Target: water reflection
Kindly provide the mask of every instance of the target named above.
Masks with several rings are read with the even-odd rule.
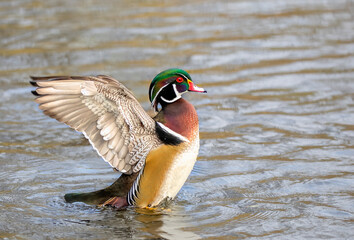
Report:
[[[176,1],[162,2],[150,1],[48,1],[44,2],[16,0],[0,3],[0,84],[0,220],[0,238],[23,238],[27,239],[56,238],[110,239],[119,238],[190,238],[243,238],[290,239],[325,238],[346,239],[352,237],[353,201],[353,147],[354,131],[353,92],[354,32],[352,28],[354,7],[350,1],[204,1],[200,2]],[[69,204],[63,200],[64,193],[94,191],[110,185],[118,176],[99,158],[82,136],[43,115],[33,101],[27,81],[29,75],[88,74],[109,74],[119,79],[132,89],[144,107],[148,108],[147,86],[157,72],[170,67],[180,67],[189,71],[197,84],[209,89],[206,96],[186,96],[196,106],[200,120],[201,146],[199,158],[191,176],[168,211],[154,212],[130,208],[120,211],[77,203]]]

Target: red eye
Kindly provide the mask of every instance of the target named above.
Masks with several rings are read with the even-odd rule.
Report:
[[[177,83],[182,83],[183,82],[183,78],[182,77],[178,77],[176,80]]]

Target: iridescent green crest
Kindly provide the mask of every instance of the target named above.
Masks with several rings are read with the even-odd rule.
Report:
[[[176,80],[176,76],[180,76],[188,79],[191,80],[191,78],[189,74],[185,71],[181,69],[176,68],[172,68],[159,73],[152,81],[149,88],[149,98],[151,103],[154,104],[155,99],[160,91],[166,86],[172,82]]]

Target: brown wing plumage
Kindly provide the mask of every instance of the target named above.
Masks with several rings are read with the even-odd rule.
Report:
[[[122,84],[116,80],[108,76],[99,75],[101,76],[90,76],[84,77],[80,76],[36,77],[32,77],[31,84],[38,88],[32,93],[38,96],[35,101],[40,104],[39,107],[45,114],[55,119],[68,125],[78,131],[82,132],[102,158],[113,167],[122,172],[128,174],[139,171],[145,163],[145,159],[150,150],[157,147],[161,144],[155,132],[155,122],[144,110],[131,92]]]

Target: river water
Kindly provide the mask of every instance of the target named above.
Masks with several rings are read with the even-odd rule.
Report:
[[[337,0],[249,1],[110,1],[106,0],[74,1],[65,0],[59,1],[12,0],[0,1],[0,238],[11,239],[229,239],[351,239],[354,234],[354,165],[354,1]],[[188,71],[196,83],[208,90],[208,94],[187,94],[186,98],[194,104],[199,115],[201,144],[198,160],[188,180],[169,209],[155,212],[131,208],[121,211],[79,203],[67,204],[63,198],[64,193],[92,191],[109,186],[119,175],[100,159],[81,135],[41,113],[30,92],[29,75],[72,75],[106,74],[117,78],[132,90],[145,108],[149,108],[147,89],[152,78],[159,72],[170,67],[179,67]]]

